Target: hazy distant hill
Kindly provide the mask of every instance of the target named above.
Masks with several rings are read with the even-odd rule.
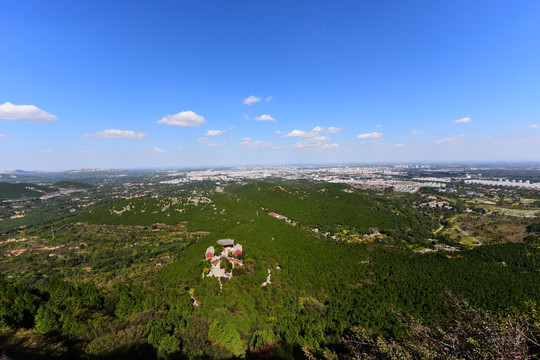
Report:
[[[73,174],[80,173],[127,173],[127,171],[126,170],[116,169],[74,169],[76,170],[71,170],[66,173],[70,173]]]

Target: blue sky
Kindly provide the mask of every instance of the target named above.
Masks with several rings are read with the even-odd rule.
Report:
[[[540,1],[237,1],[22,1],[0,0],[0,170],[63,170],[86,168],[210,167],[214,166],[384,162],[540,160]]]

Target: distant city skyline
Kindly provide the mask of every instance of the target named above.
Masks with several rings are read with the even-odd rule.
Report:
[[[383,3],[350,1],[173,2],[119,1],[72,2],[56,0],[44,1],[0,2],[0,37],[3,47],[0,63],[0,171],[19,169],[49,171],[88,168],[195,168],[261,165],[429,162],[540,161],[540,22],[540,3],[532,0],[513,3],[498,1],[409,2],[391,1]]]

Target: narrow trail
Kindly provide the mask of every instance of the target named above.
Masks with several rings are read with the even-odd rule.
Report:
[[[453,224],[453,227],[466,236],[478,243],[478,245],[484,245],[483,242],[482,242],[473,236],[471,235],[466,231],[462,229],[457,225],[454,223],[455,217],[453,217],[450,221],[451,224]],[[432,233],[435,234],[436,234],[441,231],[444,227],[444,225],[440,223],[440,227]],[[439,224],[442,217],[442,215],[439,219]]]
[[[439,228],[432,233],[435,234],[436,234],[441,231],[444,227],[445,226],[441,224]]]
[[[441,221],[443,217],[442,215],[441,215],[438,220],[438,221],[440,225],[440,227],[432,233],[435,235],[439,232],[444,228],[444,226],[441,222]]]
[[[271,284],[271,270],[272,269],[268,268],[268,273],[267,280],[260,285],[263,286],[263,287],[269,284]]]
[[[468,233],[468,232],[462,229],[456,225],[455,224],[455,228],[462,233],[472,239],[480,245],[484,245],[481,241],[476,238]]]

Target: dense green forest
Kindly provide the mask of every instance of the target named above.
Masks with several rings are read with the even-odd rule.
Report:
[[[53,192],[62,189],[87,189],[92,187],[92,185],[70,181],[62,181],[49,185],[39,185],[28,183],[16,183],[0,182],[0,200],[10,199],[29,198],[40,197],[47,193]]]
[[[130,199],[102,206],[56,224],[55,237],[47,226],[28,233],[33,243],[26,242],[25,253],[2,263],[0,285],[0,349],[13,359],[46,356],[50,358],[283,358],[338,358],[362,353],[370,358],[435,358],[478,358],[492,339],[517,339],[506,359],[520,353],[532,357],[540,349],[533,339],[539,335],[540,321],[536,315],[540,298],[540,255],[537,243],[496,244],[453,251],[414,252],[410,245],[424,244],[438,225],[437,219],[410,206],[412,197],[362,192],[337,184],[289,186],[270,183],[253,183],[229,188],[222,193],[209,192],[167,197]],[[221,238],[231,238],[243,246],[243,267],[235,266],[230,280],[203,276],[205,249]],[[386,235],[371,241],[342,241],[335,233],[371,234],[375,231]],[[413,333],[429,334],[434,343],[417,343]],[[457,349],[434,346],[452,338]],[[289,222],[267,215],[272,211],[288,217]],[[520,334],[508,332],[508,323]],[[3,244],[14,249],[20,242]],[[47,246],[47,253],[40,252],[40,245]],[[270,272],[272,283],[264,284]],[[482,325],[487,332],[476,331]],[[470,334],[463,338],[455,334]]]
[[[27,183],[15,183],[0,182],[0,200],[9,199],[14,199],[26,197],[37,197],[42,196],[46,192],[52,191],[49,187],[43,186]]]

